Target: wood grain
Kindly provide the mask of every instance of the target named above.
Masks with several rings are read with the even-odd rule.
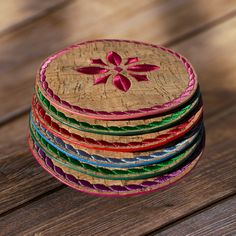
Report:
[[[0,206],[0,211],[1,213],[15,206],[23,203],[27,200],[32,199],[32,195],[37,196],[56,187],[61,185],[56,181],[51,181],[51,177],[45,174],[45,173],[42,169],[38,168],[38,164],[32,160],[32,156],[29,151],[26,141],[27,135],[28,115],[15,121],[11,122],[7,125],[0,128],[0,151],[1,155],[0,160],[1,191]]]
[[[171,40],[222,17],[233,11],[236,7],[234,1],[217,0],[206,5],[204,0],[197,1],[193,0],[176,1],[143,1],[138,4],[134,0],[117,2],[113,1],[97,1],[87,4],[85,0],[73,2],[64,8],[50,14],[46,17],[42,18],[15,31],[0,37],[0,74],[1,78],[0,99],[5,101],[1,106],[0,116],[2,120],[12,114],[19,112],[29,106],[34,80],[34,76],[36,71],[43,59],[51,53],[64,47],[72,43],[87,39],[100,38],[121,38],[141,40],[161,44]],[[14,95],[14,99],[9,96],[9,91]],[[141,29],[145,29],[145,35]],[[184,22],[180,24],[177,22]]]
[[[236,235],[236,196],[231,197],[231,198],[221,201],[217,204],[209,208],[205,209],[189,218],[185,219],[177,224],[169,227],[168,229],[159,231],[151,235],[166,236],[170,235],[175,236],[179,235],[198,236],[202,236],[200,235],[208,236],[212,235],[216,236],[229,235]]]
[[[47,14],[54,9],[62,6],[67,1],[63,0],[56,0],[48,1],[44,0],[39,2],[40,1],[35,0],[31,1],[23,0],[19,1],[15,0],[10,0],[8,1],[4,1],[4,3],[1,3],[0,26],[0,35],[4,34],[17,28],[21,27],[21,26],[30,22],[34,19]],[[68,0],[67,3],[69,2]]]
[[[212,29],[207,32],[181,44],[179,44],[178,50],[185,50],[185,54],[189,51],[187,55],[196,65],[199,76],[202,92],[203,90],[206,117],[209,116],[213,117],[231,105],[235,104],[233,86],[235,86],[235,81],[236,73],[234,67],[235,65],[233,60],[236,55],[236,48],[234,40],[236,32],[234,27],[236,20],[232,18],[232,20]],[[28,150],[25,139],[26,135],[25,131],[27,128],[28,114],[10,123],[6,126],[1,128],[0,132],[1,142],[1,163],[0,172],[5,174],[5,184],[2,188],[7,188],[1,198],[1,212],[3,212],[21,204],[39,195],[44,193],[51,187],[47,187],[47,183],[51,183],[50,181],[51,177],[46,174],[43,170],[38,167],[31,156],[28,156]],[[39,170],[43,177],[38,178],[37,186],[27,185],[28,179],[34,180],[34,173],[32,172],[28,173],[29,168],[25,168],[24,162],[20,162],[21,167],[13,167],[12,162],[19,161],[17,153],[24,151],[24,160]],[[9,181],[13,178],[11,176],[14,169],[17,169],[21,174],[16,182]],[[227,66],[222,67],[220,58],[218,56],[219,51],[222,59],[227,61]],[[202,54],[196,53],[197,48],[200,46],[205,53],[203,58]],[[225,81],[229,81],[231,85],[226,88],[224,86]],[[58,182],[52,179],[51,181],[58,186]],[[206,38],[210,40],[204,44]],[[215,78],[217,78],[217,83],[215,83]],[[35,189],[39,189],[36,194]],[[222,43],[222,38],[224,39],[224,43]],[[229,59],[228,55],[232,55]],[[45,191],[44,187],[48,188]]]

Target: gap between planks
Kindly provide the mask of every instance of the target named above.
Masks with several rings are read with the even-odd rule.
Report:
[[[142,235],[149,236],[155,236],[167,230],[176,225],[185,221],[206,211],[210,209],[211,209],[219,204],[223,203],[230,199],[231,199],[236,196],[236,192],[230,194],[216,200],[209,204],[204,205],[200,208],[187,214],[183,215],[180,217],[172,221],[165,224],[157,229],[154,230],[150,232],[148,232]]]
[[[31,203],[39,200],[44,198],[45,196],[49,196],[51,194],[59,191],[67,187],[66,185],[62,184],[58,186],[49,190],[49,191],[44,192],[44,193],[33,198],[26,202],[21,204],[6,211],[0,214],[0,218],[1,218],[7,215],[12,213],[13,212],[26,206],[31,204]]]

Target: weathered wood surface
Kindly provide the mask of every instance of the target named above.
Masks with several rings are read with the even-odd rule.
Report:
[[[176,222],[174,226],[158,232],[152,235],[161,236],[166,236],[170,235],[173,236],[178,235],[199,236],[203,235],[206,236],[215,235],[213,236],[232,235],[236,235],[236,195],[230,198],[218,203],[215,205],[206,209],[204,209],[198,213],[180,222]]]
[[[2,35],[14,30],[26,24],[31,22],[36,19],[44,16],[50,12],[64,6],[64,5],[70,1],[62,0],[53,0],[49,1],[45,0],[40,1],[34,0],[30,1],[26,0],[17,1],[19,0],[9,0],[1,3],[0,13],[0,35]]]
[[[75,1],[47,14],[31,23],[0,36],[0,73],[1,77],[0,86],[1,114],[1,120],[5,122],[0,129],[0,173],[1,181],[0,206],[1,218],[0,223],[1,235],[38,235],[60,235],[62,232],[67,235],[137,235],[155,232],[165,232],[173,227],[177,227],[182,218],[190,219],[196,216],[197,212],[212,204],[216,207],[219,200],[225,201],[236,192],[236,156],[235,137],[236,99],[235,65],[236,57],[235,34],[236,19],[233,12],[236,6],[235,1],[212,1],[205,5],[203,1],[144,1],[134,5],[132,1],[126,1],[116,2],[103,0],[89,5],[82,1]],[[188,57],[196,69],[198,73],[204,100],[207,137],[205,154],[196,169],[186,178],[173,187],[164,191],[137,197],[116,199],[98,198],[80,193],[63,186],[53,179],[38,166],[28,151],[26,140],[26,134],[28,115],[19,115],[29,108],[33,82],[32,76],[42,59],[53,51],[65,46],[70,43],[89,38],[116,37],[123,38],[129,38],[146,41],[170,44],[173,49]],[[225,213],[225,220],[217,233],[230,233],[235,227]],[[221,219],[206,209],[205,214],[213,217],[216,221]],[[107,29],[108,21],[113,24],[112,30]],[[196,223],[196,234],[200,232],[200,226]],[[217,232],[212,228],[207,228],[208,232]],[[87,27],[96,21],[96,26]],[[87,14],[93,8],[93,14]],[[125,9],[132,7],[128,13]],[[229,216],[234,210],[232,206]],[[16,115],[20,116],[9,121]],[[219,206],[214,212],[223,207]],[[143,27],[147,33],[142,32]],[[80,19],[74,20],[79,15]],[[103,3],[107,3],[105,9]],[[174,37],[175,43],[171,42]]]

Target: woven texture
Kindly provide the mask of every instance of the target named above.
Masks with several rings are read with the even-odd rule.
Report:
[[[205,140],[205,133],[203,119],[203,104],[196,74],[190,64],[183,56],[166,48],[150,44],[125,40],[96,40],[73,45],[46,59],[36,75],[35,93],[32,99],[32,108],[29,120],[29,144],[31,152],[39,164],[50,174],[63,183],[77,190],[91,194],[106,196],[130,196],[155,191],[171,185],[190,172],[200,159],[204,148]]]
[[[56,148],[52,145],[42,136],[40,136],[36,131],[33,135],[33,131],[31,131],[31,136],[35,143],[39,147],[53,159],[58,160],[62,165],[66,165],[75,170],[97,177],[99,177],[98,173],[99,174],[103,174],[103,176],[99,178],[122,179],[138,179],[150,177],[162,174],[175,168],[189,157],[195,150],[200,141],[200,140],[195,144],[180,154],[158,164],[150,165],[144,167],[129,169],[110,169],[98,167],[83,163],[74,158],[75,157],[68,152],[66,155],[66,152],[59,148]],[[53,156],[54,153],[58,158],[55,159]],[[120,175],[119,177],[111,177],[113,176],[117,176]],[[130,176],[124,176],[128,174]],[[37,136],[37,141],[35,140]],[[47,151],[44,150],[49,150]]]
[[[73,118],[67,117],[64,113],[57,111],[55,107],[51,105],[49,101],[45,98],[38,88],[38,99],[41,105],[47,112],[49,114],[58,121],[69,126],[74,127],[78,129],[83,131],[92,132],[100,134],[125,135],[132,135],[153,132],[162,130],[169,127],[186,115],[197,105],[198,101],[198,96],[194,96],[187,105],[173,113],[166,116],[161,119],[162,120],[152,122],[145,125],[129,126],[117,127],[119,126],[110,126],[106,127],[101,125],[93,125],[86,122],[80,122]]]

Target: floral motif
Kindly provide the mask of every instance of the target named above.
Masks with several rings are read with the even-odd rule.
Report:
[[[113,79],[113,83],[115,87],[122,91],[127,92],[131,86],[130,80],[124,75],[124,71],[130,76],[137,80],[138,82],[143,81],[147,81],[149,80],[145,72],[149,72],[152,71],[157,70],[161,67],[155,65],[149,64],[135,64],[140,61],[138,57],[129,57],[125,63],[122,63],[122,59],[120,55],[113,51],[111,51],[107,54],[106,59],[108,63],[104,63],[102,59],[91,59],[91,64],[100,65],[98,66],[79,67],[75,69],[78,72],[89,75],[102,75],[95,78],[94,83],[95,85],[100,84],[105,84],[110,76],[114,75]]]

